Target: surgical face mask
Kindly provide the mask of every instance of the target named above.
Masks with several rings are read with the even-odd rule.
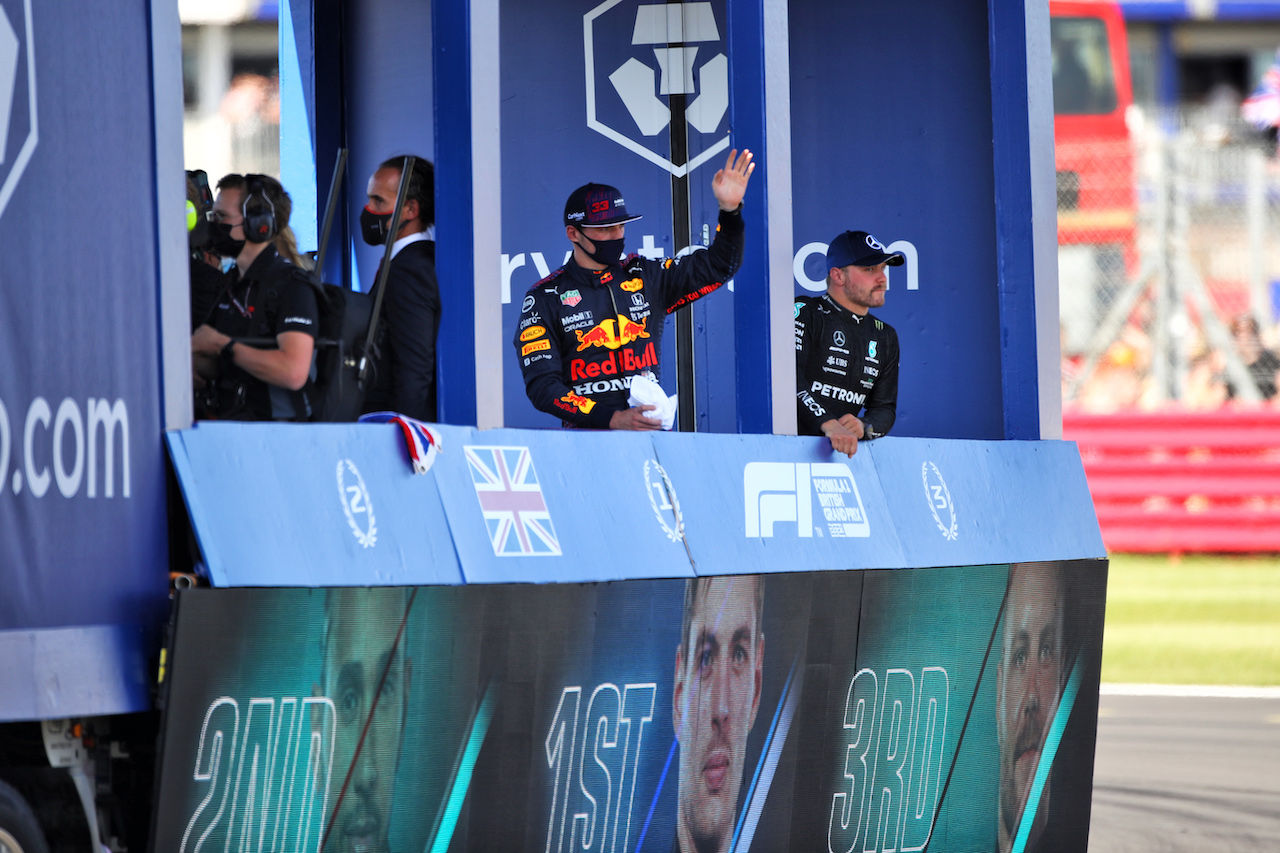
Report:
[[[245,240],[234,240],[230,235],[233,226],[220,222],[210,222],[210,228],[212,232],[211,248],[214,253],[222,257],[234,258],[238,256],[245,246]]]
[[[589,251],[583,243],[577,244],[591,259],[598,263],[608,265],[617,265],[625,248],[625,238],[620,238],[613,240],[596,240],[590,241],[594,246],[594,251]],[[578,231],[585,237],[585,233]]]
[[[369,245],[375,246],[385,244],[392,214],[390,212],[383,214],[378,214],[371,211],[366,207],[361,212],[359,218],[363,240]]]

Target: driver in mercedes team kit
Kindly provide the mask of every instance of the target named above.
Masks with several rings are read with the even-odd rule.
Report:
[[[871,308],[883,307],[887,288],[886,266],[901,266],[906,260],[901,252],[888,252],[884,245],[866,231],[845,231],[832,240],[827,253],[827,292],[820,297],[799,296],[795,303],[795,342],[797,353],[798,432],[802,435],[828,436],[834,450],[852,457],[859,441],[887,435],[895,420],[898,378],[899,345],[896,331],[886,323],[868,313]]]

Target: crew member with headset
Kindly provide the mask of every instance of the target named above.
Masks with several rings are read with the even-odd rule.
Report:
[[[276,242],[291,236],[288,227],[292,201],[279,182],[269,176],[228,174],[217,183],[218,193],[212,212],[213,252],[236,260],[229,282],[216,304],[210,321],[196,329],[191,341],[199,395],[198,416],[242,420],[308,420],[312,415],[307,393],[320,315],[316,295],[301,270],[278,253]],[[293,240],[285,239],[283,243],[289,253]]]

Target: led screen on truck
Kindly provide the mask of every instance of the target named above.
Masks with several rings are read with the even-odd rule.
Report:
[[[787,574],[585,584],[375,588],[194,590],[181,593],[168,689],[155,850],[248,849],[356,851],[535,850],[539,851],[802,850],[1034,850],[1043,839],[1085,845],[1091,792],[1106,561],[1076,561],[957,568]]]

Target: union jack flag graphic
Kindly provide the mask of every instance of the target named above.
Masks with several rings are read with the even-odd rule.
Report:
[[[494,551],[496,556],[561,556],[561,548],[527,447],[464,446],[464,451]]]

